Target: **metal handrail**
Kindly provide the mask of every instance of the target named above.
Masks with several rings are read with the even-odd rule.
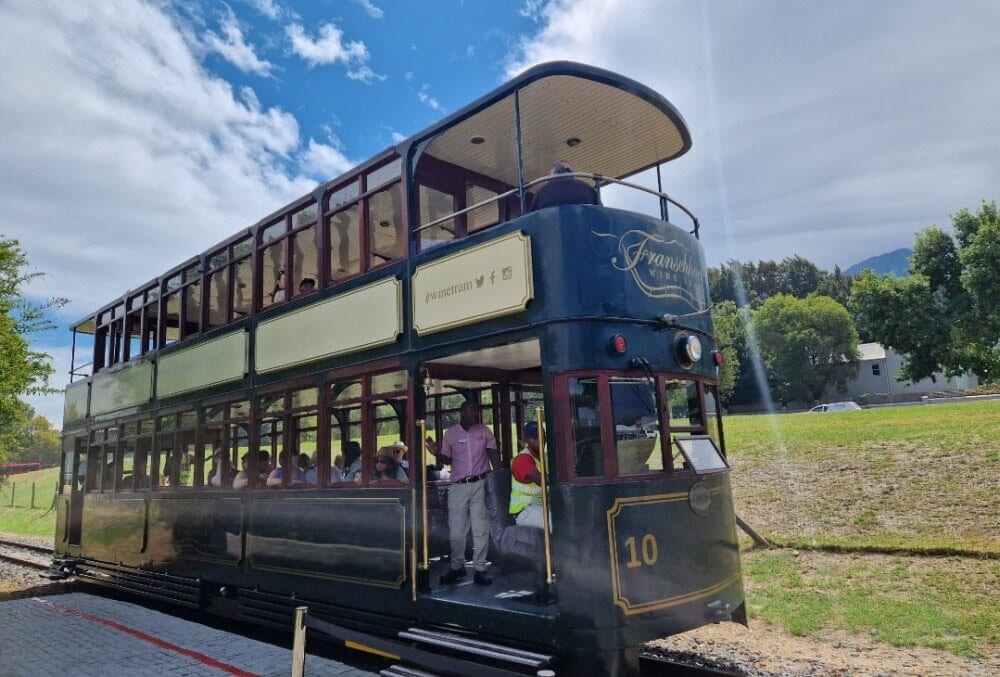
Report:
[[[488,199],[434,220],[415,229],[413,233],[419,233],[468,213],[517,194],[535,185],[559,178],[584,178],[594,180],[600,186],[604,184],[615,184],[643,191],[679,208],[691,219],[694,226],[690,233],[698,237],[700,229],[700,224],[698,219],[691,210],[665,193],[635,183],[588,172],[570,172],[553,175],[546,175],[527,182],[522,186],[496,195]]]

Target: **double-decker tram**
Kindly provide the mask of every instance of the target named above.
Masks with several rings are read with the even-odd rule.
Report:
[[[689,150],[691,137],[680,114],[658,92],[618,75],[573,62],[538,65],[452,115],[99,309],[73,326],[76,350],[75,379],[67,389],[55,567],[85,580],[221,615],[288,629],[295,606],[342,629],[442,655],[442,671],[455,656],[506,669],[617,674],[634,670],[642,642],[714,622],[745,619],[736,527],[717,391],[717,360],[707,289],[707,271],[695,216],[661,191],[659,167]],[[450,576],[448,503],[459,485],[482,482],[489,533],[486,575]],[[466,415],[468,407],[494,437],[500,466],[474,475],[440,465],[430,453]],[[530,495],[548,527],[519,525],[510,513],[513,463],[525,443],[526,430],[538,433],[537,491]],[[627,179],[656,171],[656,189]],[[465,561],[475,560],[469,537]]]

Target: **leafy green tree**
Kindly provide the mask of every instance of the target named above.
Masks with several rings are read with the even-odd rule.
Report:
[[[728,406],[735,388],[737,378],[740,372],[741,355],[745,353],[746,348],[744,320],[734,302],[730,301],[725,301],[713,306],[713,314],[716,344],[724,359],[723,364],[719,371],[719,396],[722,404]]]
[[[879,277],[867,271],[853,286],[850,304],[860,323],[875,340],[908,356],[900,375],[902,379],[914,381],[934,376],[939,370],[952,377],[970,370],[986,382],[995,381],[1000,373],[1000,223],[996,202],[984,202],[976,212],[963,209],[953,216],[954,237],[939,227],[929,227],[917,234],[908,278]]]
[[[54,427],[48,419],[36,413],[26,404],[26,420],[8,436],[7,460],[28,462],[33,461],[41,462],[45,466],[52,466],[58,464],[60,460],[61,450],[60,431]]]
[[[810,402],[819,398],[830,386],[842,391],[850,378],[856,374],[859,364],[857,351],[859,340],[853,320],[845,307],[830,298],[812,294],[801,300],[784,293],[768,298],[753,314],[752,323],[775,398],[783,403],[796,402]]]
[[[53,299],[39,305],[22,297],[21,290],[24,284],[40,274],[27,271],[27,258],[17,241],[0,237],[0,461],[4,450],[10,446],[12,436],[30,419],[30,410],[20,399],[22,395],[51,391],[47,384],[52,371],[47,354],[32,350],[27,335],[49,329],[53,326],[46,318],[46,311],[65,302],[63,299]]]

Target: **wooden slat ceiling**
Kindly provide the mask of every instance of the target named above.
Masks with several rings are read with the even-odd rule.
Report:
[[[520,93],[524,177],[526,181],[546,175],[555,161],[567,161],[578,171],[593,172],[616,178],[622,178],[679,154],[683,149],[683,136],[671,119],[655,106],[624,90],[580,77],[560,75],[540,79],[527,85]],[[513,96],[509,96],[486,109],[458,123],[434,139],[428,148],[428,154],[512,185],[517,185],[516,145]],[[572,147],[566,143],[571,139],[579,139],[579,144]],[[485,140],[477,145],[472,142],[475,136]]]

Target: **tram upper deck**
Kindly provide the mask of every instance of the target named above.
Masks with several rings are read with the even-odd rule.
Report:
[[[75,334],[93,334],[92,363],[71,367],[76,380],[67,390],[65,421],[69,427],[97,418],[185,399],[190,393],[266,383],[321,359],[334,366],[428,349],[442,342],[569,319],[582,323],[601,318],[666,324],[680,316],[696,334],[707,329],[707,282],[696,217],[661,191],[632,184],[627,178],[684,154],[691,140],[681,115],[655,91],[621,76],[579,64],[558,62],[535,67],[477,101],[177,267],[115,300],[72,326]],[[567,162],[601,190],[618,183],[644,197],[651,215],[599,206],[566,206],[532,212],[532,200],[553,162]],[[684,228],[667,222],[670,214],[683,214]],[[715,368],[706,360],[706,375]]]

